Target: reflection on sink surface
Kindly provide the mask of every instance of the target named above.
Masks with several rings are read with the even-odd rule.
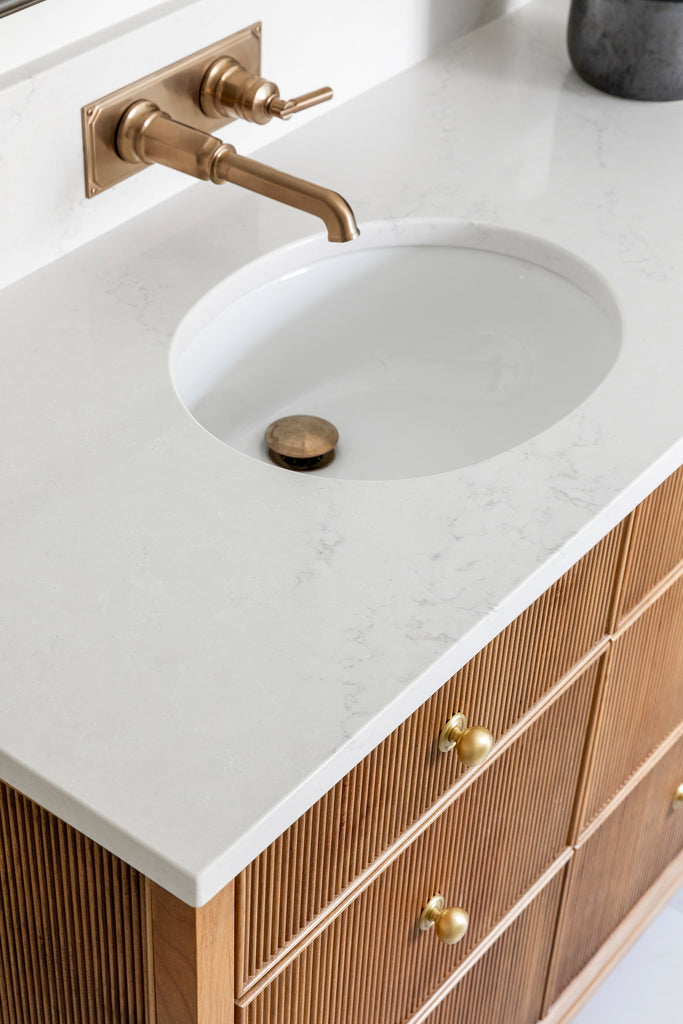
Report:
[[[319,474],[352,479],[395,479],[437,474],[476,463],[533,437],[570,412],[596,388],[616,360],[621,336],[619,307],[604,282],[587,264],[552,244],[512,231],[441,221],[419,220],[363,226],[361,238],[336,255],[322,239],[310,239],[270,254],[232,275],[201,300],[183,320],[174,339],[171,356],[172,379],[181,401],[200,424],[228,445],[268,463],[263,434],[270,421],[292,414],[307,414],[333,421],[341,436],[335,460]]]

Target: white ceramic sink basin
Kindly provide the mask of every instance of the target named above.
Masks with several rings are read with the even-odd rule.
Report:
[[[615,362],[622,334],[619,307],[603,280],[587,264],[554,245],[514,232],[440,220],[371,224],[356,242],[334,247],[321,238],[309,239],[266,256],[228,278],[192,308],[179,327],[172,346],[171,373],[178,396],[196,420],[225,443],[257,459],[269,462],[263,434],[271,420],[296,413],[322,417],[334,423],[341,435],[335,460],[319,474],[353,479],[396,479],[443,473],[488,458],[533,437],[576,408],[597,386]]]

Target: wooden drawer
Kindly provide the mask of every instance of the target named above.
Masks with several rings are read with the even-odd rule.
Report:
[[[621,921],[683,847],[683,809],[673,809],[672,801],[678,787],[683,781],[683,736],[668,751],[636,787],[619,804],[606,820],[579,846],[569,867],[568,883],[561,915],[561,923],[551,976],[550,997],[553,1002],[585,966]]]
[[[465,712],[470,724],[485,725],[497,739],[509,730],[606,634],[612,602],[613,582],[621,550],[623,529],[620,525],[451,679],[442,688],[243,871],[237,882],[236,992],[243,993],[312,925],[319,913],[332,904],[440,798],[452,788],[466,770],[453,754],[439,754],[437,740],[444,723],[457,711]],[[268,912],[273,894],[277,894],[277,914]]]
[[[540,1019],[564,873],[561,869],[482,956],[466,972],[434,1010],[425,1014],[420,1012],[410,1020],[410,1024],[515,1024],[535,1024]]]
[[[370,881],[294,958],[284,962],[266,986],[257,986],[239,1001],[238,1024],[397,1024],[410,1018],[529,889],[565,851],[598,665],[594,663],[481,772]],[[432,929],[422,933],[417,926],[422,908],[435,893],[442,893],[449,905],[465,907],[470,916],[469,931],[458,945],[443,945]],[[268,927],[268,921],[255,920],[255,928]]]
[[[634,511],[628,556],[619,605],[618,620],[622,621],[647,595],[658,584],[683,561],[683,467],[669,478]]]
[[[598,716],[591,745],[593,750],[589,782],[587,787],[582,825],[587,826],[638,768],[683,720],[683,576],[679,579],[652,604],[614,641],[608,662]]]

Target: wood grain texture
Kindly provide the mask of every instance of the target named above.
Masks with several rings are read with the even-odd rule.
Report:
[[[683,883],[683,850],[669,865],[601,946],[585,967],[564,990],[561,995],[546,1012],[542,1024],[567,1024],[576,1016],[609,974],[657,916],[667,905]]]
[[[159,886],[151,884],[151,914],[157,1014],[157,1024],[231,1024],[233,1017],[234,983],[233,943],[234,939],[234,909],[233,884],[228,885],[206,905],[198,909],[190,907]]]
[[[683,737],[658,759],[639,785],[620,801],[606,820],[579,845],[570,865],[557,946],[553,958],[548,1001],[552,1003],[584,968],[623,919],[683,848],[683,813],[672,809],[673,794],[683,778]]]
[[[460,671],[242,872],[237,881],[237,993],[242,994],[261,978],[307,927],[432,805],[462,779],[467,771],[453,754],[439,754],[436,740],[442,727],[455,711],[464,711],[470,724],[484,724],[497,738],[505,734],[605,635],[613,601],[613,584],[621,552],[623,524],[602,541]],[[271,910],[273,893],[278,899]]]
[[[653,588],[683,561],[683,467],[670,477],[637,507],[633,516],[633,525],[625,574],[619,602],[618,617],[620,621],[632,611],[648,594]]]
[[[598,714],[591,741],[590,772],[585,792],[582,828],[588,826],[638,768],[679,724],[683,719],[683,575],[655,600],[613,642],[603,683]]]
[[[426,1016],[420,1013],[411,1018],[409,1024],[513,1024],[536,1024],[540,1017],[564,872],[559,872],[534,900],[503,933],[481,959],[477,960],[445,997],[438,1007]]]
[[[597,669],[595,663],[486,769],[366,888],[264,986],[239,999],[238,1024],[397,1024],[413,1015],[566,848],[585,733]],[[449,905],[465,906],[471,917],[466,937],[456,946],[441,945],[433,932],[422,933],[416,928],[421,908],[435,892],[442,892]]]
[[[0,1007],[2,1024],[154,1024],[154,1003],[148,980],[148,912],[146,879],[119,859],[4,783],[0,783],[0,944],[2,955],[0,978]]]

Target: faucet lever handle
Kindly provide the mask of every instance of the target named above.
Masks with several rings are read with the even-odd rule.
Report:
[[[334,94],[332,88],[324,87],[289,100],[284,100],[278,96],[274,96],[268,104],[268,112],[282,120],[288,120],[291,116],[309,108],[332,99]]]
[[[214,118],[236,117],[258,124],[266,124],[274,117],[286,120],[294,114],[331,99],[333,95],[332,88],[325,87],[290,100],[282,100],[276,84],[258,75],[248,71],[233,57],[225,56],[214,61],[207,70],[201,83],[199,99],[201,108],[206,116]]]

